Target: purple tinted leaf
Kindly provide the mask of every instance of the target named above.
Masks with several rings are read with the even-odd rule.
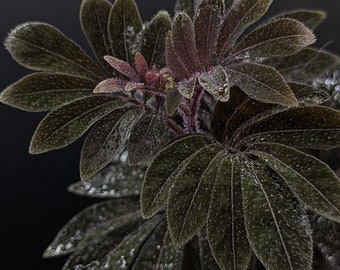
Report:
[[[178,57],[182,62],[186,64],[187,67],[191,72],[195,72],[197,70],[199,63],[195,41],[195,35],[192,21],[189,16],[185,13],[178,13],[174,19],[172,30],[172,38],[175,50]]]
[[[227,74],[229,75],[230,85],[236,85],[240,87],[245,93],[256,100],[261,101],[259,102],[278,104],[285,106],[297,106],[298,103],[293,93],[283,78],[275,69],[265,66],[257,64],[247,63],[241,63],[227,66],[226,69]]]
[[[228,157],[223,159],[217,171],[215,183],[213,190],[209,211],[207,223],[207,231],[209,243],[214,257],[221,269],[228,269],[241,270],[245,269],[249,263],[251,252],[246,233],[242,208],[241,172],[240,165],[236,158]]]
[[[168,115],[171,116],[176,112],[183,99],[183,97],[176,87],[174,87],[170,89],[166,96],[165,100],[165,104],[166,110]]]
[[[5,89],[0,96],[0,101],[11,106],[24,110],[35,112],[55,109],[66,103],[91,95],[93,89],[97,84],[91,80],[79,77],[68,75],[44,73],[36,73],[27,76]]]
[[[166,36],[167,32],[171,29],[171,20],[169,15],[166,11],[161,11],[156,15],[146,29],[144,30],[141,45],[141,53],[145,58],[150,67],[155,64],[158,68],[165,66],[165,44]]]
[[[235,1],[229,10],[223,22],[219,36],[218,45],[217,49],[218,51],[220,60],[228,50],[247,27],[254,23],[260,18],[262,17],[272,3],[272,0],[238,0],[240,1]]]
[[[143,55],[141,53],[137,52],[135,56],[135,64],[136,70],[139,76],[144,77],[148,70],[148,64],[145,59]]]
[[[340,63],[339,57],[323,50],[318,50],[311,48],[305,48],[296,54],[278,59],[274,59],[266,61],[266,64],[272,66],[280,72],[287,80],[291,81],[300,82],[304,83],[318,77],[324,73],[329,69],[334,66]]]
[[[80,13],[80,17],[82,29],[97,59],[105,68],[108,74],[112,73],[112,68],[104,61],[103,57],[106,55],[112,55],[107,27],[109,19],[110,12],[112,6],[110,2],[106,0],[83,0]]]
[[[228,76],[225,71],[221,66],[217,66],[212,68],[208,71],[199,75],[198,80],[199,83],[202,87],[205,90],[215,97],[216,99],[221,101],[224,102],[228,101],[229,97],[229,81]]]
[[[305,26],[301,23],[295,20],[286,18],[282,18],[270,22],[256,29],[250,33],[240,41],[231,53],[233,58],[265,57],[275,57],[291,55],[299,51],[305,47],[314,43],[316,39],[313,33]]]
[[[132,82],[127,82],[125,86],[124,90],[128,92],[131,91],[140,89],[144,88],[145,84],[144,83]]]
[[[180,80],[185,78],[189,78],[191,75],[190,71],[187,69],[186,64],[183,63],[178,57],[176,53],[172,39],[172,36],[171,31],[168,31],[166,39],[166,61],[167,65],[171,70],[175,76],[176,78]]]
[[[195,36],[196,46],[201,64],[204,66],[208,66],[216,61],[216,49],[219,31],[221,26],[222,18],[224,11],[224,0],[202,0],[198,6],[195,14],[194,23]]]
[[[303,207],[291,193],[287,186],[283,182],[275,173],[262,167],[255,166],[248,161],[243,169],[242,190],[244,216],[247,235],[250,245],[258,258],[267,269],[276,270],[287,269],[302,270],[311,269],[312,259],[312,244],[311,231],[308,218]]]
[[[242,136],[247,143],[267,142],[271,142],[284,144],[300,148],[325,149],[331,149],[340,146],[340,111],[329,108],[320,106],[307,106],[303,107],[293,108],[273,114],[270,114],[256,121],[251,122],[244,130]]]
[[[151,155],[155,151],[157,150],[164,141],[164,137],[166,133],[167,115],[160,113],[158,114],[145,114],[139,118],[133,127],[127,144],[128,154],[128,160],[130,164],[136,164],[142,161]]]
[[[178,90],[184,97],[189,98],[189,99],[193,97],[195,91],[196,81],[197,80],[196,76],[193,76],[188,79],[185,79],[177,83],[176,86]]]
[[[139,80],[138,76],[136,72],[130,64],[126,62],[111,56],[105,56],[104,58],[106,62],[107,62],[116,70],[120,73],[132,80],[134,81],[138,81]]]
[[[306,10],[297,10],[295,11],[290,11],[279,15],[278,17],[289,18],[302,22],[304,25],[310,29],[314,30],[326,17],[326,13],[322,11]]]
[[[109,20],[108,29],[112,51],[114,56],[119,59],[123,60],[133,65],[133,57],[136,52],[136,38],[138,34],[142,31],[142,22],[139,14],[138,9],[134,0],[116,0],[111,10]]]
[[[97,85],[93,91],[95,93],[112,93],[124,91],[127,84],[127,82],[121,79],[117,78],[110,78],[101,82]]]
[[[340,221],[340,179],[338,179],[334,173],[326,164],[314,157],[290,147],[279,144],[267,143],[259,143],[250,148],[254,150],[254,154],[262,159],[267,163],[281,176],[292,191],[309,209],[324,216],[329,219],[338,222]]]
[[[97,121],[111,112],[127,105],[125,102],[108,96],[92,96],[77,100],[49,113],[39,124],[34,134],[30,145],[29,152],[33,154],[37,154],[47,152],[53,150],[62,148],[72,143],[79,138]]]
[[[30,69],[40,71],[55,72],[79,76],[86,77],[97,82],[105,77],[100,69],[79,46],[63,34],[53,26],[43,23],[34,22],[23,24],[17,27],[10,33],[5,42],[5,46],[15,60],[20,64]]]
[[[136,107],[134,108],[129,108],[117,110],[103,118],[93,127],[85,140],[81,154],[80,173],[82,179],[87,179],[92,176],[111,162],[115,156],[121,152],[130,134],[132,128],[134,124],[138,119],[141,113],[141,109]]]

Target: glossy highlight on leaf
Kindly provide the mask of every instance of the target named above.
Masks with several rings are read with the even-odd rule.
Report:
[[[4,103],[20,109],[32,112],[36,112],[56,109],[62,105],[81,98],[91,95],[93,89],[97,84],[91,80],[85,78],[69,75],[45,73],[34,73],[23,78],[5,89],[0,96],[0,101]]]
[[[18,26],[10,33],[5,42],[5,45],[7,49],[18,63],[28,68],[39,71],[55,72],[79,76],[85,77],[96,81],[101,80],[104,76],[102,72],[82,49],[76,44],[54,27],[48,24],[36,22],[26,23]]]
[[[62,148],[70,144],[82,136],[90,127],[92,125],[101,118],[115,110],[126,106],[123,101],[117,100],[115,98],[104,96],[90,96],[70,103],[51,112],[46,116],[38,126],[34,134],[31,142],[29,151],[33,154],[43,153],[48,151]]]

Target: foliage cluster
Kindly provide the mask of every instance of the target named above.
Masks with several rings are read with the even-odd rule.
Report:
[[[316,41],[312,31],[325,17],[324,12],[303,10],[284,13],[251,28],[268,10],[272,0],[237,0],[233,1],[211,0],[177,0],[174,18],[162,10],[149,22],[143,24],[134,0],[117,0],[112,4],[106,0],[83,0],[80,14],[82,29],[98,62],[93,61],[80,47],[54,27],[45,23],[31,22],[19,26],[10,33],[5,43],[7,49],[18,63],[37,72],[29,75],[5,89],[0,96],[1,102],[31,112],[50,111],[35,130],[29,150],[34,155],[68,146],[86,133],[81,155],[80,168],[81,181],[70,186],[70,191],[78,194],[111,199],[89,207],[73,218],[59,233],[44,255],[50,257],[72,253],[63,269],[258,269],[260,262],[267,269],[311,269],[313,253],[312,229],[308,217],[310,211],[322,216],[324,227],[340,222],[340,181],[328,165],[312,155],[310,150],[328,150],[340,146],[340,112],[329,106],[330,97],[327,92],[314,87],[311,82],[340,62],[338,57],[326,51],[308,47]],[[320,236],[317,225],[313,230],[316,240]]]

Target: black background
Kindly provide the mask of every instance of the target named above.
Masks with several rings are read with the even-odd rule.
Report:
[[[35,114],[19,111],[0,103],[0,122],[1,126],[0,139],[0,251],[1,260],[0,268],[20,270],[25,269],[38,270],[42,269],[47,270],[60,269],[66,258],[43,260],[41,255],[56,233],[74,214],[95,201],[67,193],[66,189],[69,184],[79,180],[78,165],[80,154],[81,140],[65,149],[36,156],[28,155],[28,146],[32,135],[36,126],[44,114]],[[21,23],[28,21],[42,21],[52,24],[89,51],[79,23],[79,7],[82,0],[0,0],[0,41],[4,40],[9,30]],[[306,8],[322,9],[328,12],[328,18],[316,31],[319,47],[331,42],[326,48],[340,54],[339,15],[340,1],[332,0],[275,0],[268,14],[275,14],[287,9]],[[1,44],[0,51],[0,88],[1,90],[31,71],[21,67],[13,61]],[[149,20],[158,9],[165,9],[171,12],[176,0],[140,0],[136,2],[140,8],[143,20]]]

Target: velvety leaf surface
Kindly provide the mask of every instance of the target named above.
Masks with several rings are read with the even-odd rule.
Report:
[[[177,83],[176,86],[179,92],[185,97],[190,99],[193,97],[195,90],[196,83],[197,79],[196,76],[193,76],[188,79],[185,79]]]
[[[247,27],[254,23],[260,18],[261,18],[268,9],[272,2],[272,0],[242,0],[238,1],[234,1],[231,7],[228,11],[226,16],[224,19],[219,36],[217,49],[220,57],[221,58],[233,44],[236,40],[243,32]]]
[[[93,93],[114,93],[118,92],[125,91],[126,85],[127,87],[127,82],[124,80],[117,78],[110,78],[103,81],[102,81],[97,85],[93,91]]]
[[[68,191],[75,194],[95,198],[120,198],[127,197],[140,194],[143,179],[146,167],[141,165],[139,166],[130,166],[125,162],[120,161],[116,161],[105,168],[101,170],[89,179],[80,181],[73,184],[68,187]]]
[[[243,139],[249,143],[262,142],[275,142],[301,148],[324,149],[329,149],[340,145],[340,112],[330,108],[319,106],[310,106],[304,107],[294,108],[269,115],[251,124],[245,129],[243,134],[250,137]]]
[[[142,214],[145,218],[150,217],[157,213],[160,209],[166,203],[168,192],[175,179],[175,177],[180,169],[186,161],[194,153],[210,143],[209,139],[200,135],[193,135],[176,140],[166,147],[155,156],[146,172],[141,193],[141,208]]]
[[[165,101],[165,105],[167,114],[170,116],[174,115],[175,111],[176,112],[182,101],[183,97],[176,87],[174,87],[170,89],[166,96]]]
[[[134,0],[116,0],[114,3],[110,13],[109,20],[108,29],[111,46],[113,52],[113,56],[117,58],[129,62],[131,65],[133,62],[133,56],[137,49],[136,47],[136,39],[137,35],[141,32],[142,28],[142,24],[140,16],[136,5]]]
[[[80,175],[82,179],[87,179],[92,176],[107,165],[113,160],[113,157],[120,153],[129,137],[133,126],[142,112],[142,109],[138,107],[133,107],[124,109],[116,110],[106,116],[100,120],[98,122],[92,129],[88,135],[84,143],[81,154],[80,169]]]
[[[114,99],[115,98],[104,96],[91,96],[70,103],[51,112],[46,116],[38,126],[34,134],[31,142],[29,151],[33,154],[43,153],[51,150],[63,148],[82,136],[89,128],[92,125],[101,118],[113,111],[126,105],[123,101]]]
[[[229,91],[229,81],[228,76],[225,71],[222,67],[218,65],[218,66],[212,68],[208,71],[199,75],[198,80],[199,83],[203,88],[205,90],[211,94],[218,100],[224,102],[228,101],[230,92]]]
[[[104,58],[107,63],[120,73],[133,81],[138,81],[139,79],[137,74],[133,67],[127,62],[121,60],[117,58],[110,56],[105,56]]]
[[[112,73],[112,68],[104,61],[103,57],[106,55],[112,55],[110,44],[109,35],[107,29],[109,18],[110,13],[112,6],[110,2],[106,0],[83,0],[80,13],[80,18],[82,29],[97,59],[103,66],[106,70],[108,75]]]
[[[132,232],[143,226],[144,222],[141,218],[136,218],[138,215],[134,214],[135,217],[136,219],[132,221],[123,223],[122,224],[120,220],[120,226],[110,228],[102,234],[98,236],[91,241],[84,247],[80,249],[75,251],[69,258],[63,268],[63,270],[80,269],[104,269],[100,266],[105,260],[109,253],[113,252],[120,247],[125,238]]]
[[[229,65],[226,69],[227,74],[229,74],[230,85],[236,85],[240,87],[247,95],[259,101],[266,103],[272,103],[281,105],[286,106],[297,106],[298,103],[294,95],[289,87],[280,74],[275,70],[267,66],[257,64],[249,63],[243,63],[239,64]]]
[[[279,15],[279,17],[289,18],[294,19],[301,22],[307,27],[312,30],[316,28],[326,17],[326,13],[322,11],[312,10],[298,10],[294,11],[289,11]]]
[[[221,25],[224,8],[224,0],[202,0],[198,6],[197,9],[194,20],[194,24],[195,36],[196,45],[200,62],[203,66],[207,66],[212,63],[216,61],[216,49],[219,31]]]
[[[91,80],[79,77],[68,75],[44,73],[34,73],[23,78],[5,89],[0,96],[0,101],[11,106],[27,111],[36,112],[56,109],[62,105],[83,97],[90,96],[96,83]]]
[[[165,48],[165,44],[166,36],[167,32],[171,29],[171,20],[169,15],[166,11],[161,11],[156,15],[148,26],[144,31],[141,43],[141,53],[145,58],[150,67],[155,64],[159,69],[165,65],[165,54],[164,56]]]
[[[207,231],[209,243],[214,257],[221,269],[229,270],[230,269],[238,269],[242,270],[246,268],[249,263],[251,251],[246,235],[242,206],[241,176],[240,165],[236,158],[228,157],[221,162],[216,175],[216,182],[213,190],[207,223]]]
[[[312,243],[310,225],[304,209],[289,191],[287,187],[283,184],[281,179],[269,171],[264,171],[264,168],[257,168],[251,169],[249,164],[244,169],[242,185],[243,207],[246,228],[248,239],[253,250],[258,258],[267,269],[276,270],[286,269],[295,270],[302,270],[311,269],[312,257]]]
[[[120,242],[118,246],[113,249],[108,253],[106,257],[100,264],[100,268],[103,269],[107,268],[110,269],[127,269],[132,267],[140,253],[140,251],[145,244],[149,239],[151,235],[164,219],[164,217],[160,215],[146,221],[134,231],[128,235]]]
[[[299,51],[303,48],[314,43],[315,41],[315,36],[308,28],[298,21],[286,18],[282,18],[271,22],[256,29],[247,35],[235,48],[232,52],[233,57],[239,58],[258,57],[274,57],[291,55]]]
[[[197,70],[199,63],[198,53],[196,48],[195,39],[195,35],[194,30],[193,23],[189,16],[185,13],[178,13],[175,17],[173,22],[172,31],[172,38],[175,50],[178,57],[182,62],[186,64],[187,68],[192,72],[194,72]]]
[[[128,159],[130,164],[136,164],[142,161],[146,158],[150,156],[164,141],[164,137],[166,133],[167,117],[164,113],[154,114],[146,114],[142,115],[133,127],[127,144],[128,154]]]
[[[190,16],[192,18],[194,15],[195,9],[199,1],[200,0],[177,0],[175,6],[175,13],[184,12]]]
[[[223,156],[223,147],[219,144],[213,144],[198,151],[191,156],[189,161],[183,166],[179,173],[175,176],[175,180],[170,190],[167,205],[167,213],[169,229],[171,236],[175,246],[180,247],[190,240],[204,224],[207,218],[211,195],[215,180],[216,172]]]
[[[102,234],[111,227],[118,227],[127,222],[138,219],[138,212],[139,206],[138,201],[138,197],[131,198],[111,200],[98,203],[91,206],[83,210],[75,216],[60,230],[55,238],[44,253],[44,257],[49,257],[58,256],[69,253],[86,245],[92,240]]]
[[[284,76],[287,80],[292,81],[305,83],[320,76],[330,68],[340,63],[340,59],[335,55],[322,50],[318,50],[311,48],[305,48],[301,50],[301,51],[294,55],[281,58],[266,62],[266,64],[270,65],[274,67]]]
[[[311,210],[339,223],[340,221],[340,181],[326,164],[310,155],[304,153],[290,147],[279,144],[265,143],[261,143],[253,146],[254,154],[266,161],[285,181],[295,195]]]
[[[44,23],[33,22],[23,24],[17,27],[10,33],[5,42],[5,46],[15,60],[20,64],[30,69],[41,71],[64,73],[78,76],[87,77],[96,81],[101,80],[104,76],[102,72],[83,50],[75,43],[58,30],[52,26]]]
[[[289,87],[290,87],[300,104],[307,105],[316,105],[321,104],[326,102],[330,99],[330,95],[326,92],[320,89],[315,88],[311,86],[304,84],[296,83],[292,82],[288,82]]]
[[[173,44],[171,31],[168,31],[166,38],[166,52],[165,50],[166,56],[166,63],[173,73],[178,80],[181,80],[185,78],[189,78],[191,75],[190,71],[188,69],[184,63],[177,57],[177,54]]]

